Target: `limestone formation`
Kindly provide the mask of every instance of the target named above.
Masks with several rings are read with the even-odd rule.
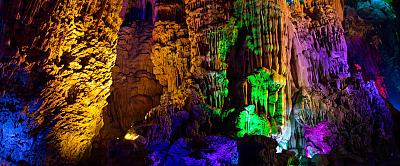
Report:
[[[0,1],[0,148],[0,164],[63,165],[293,165],[367,165],[372,162],[378,165],[387,165],[398,156],[395,131],[397,123],[392,118],[396,110],[390,105],[399,102],[393,99],[400,92],[395,84],[399,77],[398,59],[400,38],[399,33],[398,2],[378,0],[226,0],[92,0],[54,1],[26,0]]]
[[[9,24],[7,26],[9,32],[13,32],[4,40],[13,43],[7,47],[18,50],[5,53],[4,57],[19,58],[19,62],[12,61],[16,69],[25,71],[29,77],[24,79],[29,83],[37,86],[32,90],[41,92],[36,102],[37,110],[30,110],[27,104],[23,104],[25,109],[19,111],[28,115],[31,122],[30,133],[34,135],[46,132],[46,141],[47,147],[46,160],[49,164],[55,162],[76,163],[88,155],[93,137],[97,134],[103,124],[102,117],[102,110],[107,104],[106,99],[109,95],[110,87],[112,83],[111,76],[111,69],[114,65],[116,56],[117,34],[121,21],[119,14],[123,1],[43,1],[33,0],[31,1],[23,1],[6,2],[15,6],[14,14],[8,17]],[[19,31],[32,33],[26,36],[20,36]],[[8,93],[13,94],[13,90],[3,89]],[[43,82],[37,82],[38,77],[42,77]],[[28,97],[25,103],[31,102]],[[37,77],[37,72],[42,73]]]

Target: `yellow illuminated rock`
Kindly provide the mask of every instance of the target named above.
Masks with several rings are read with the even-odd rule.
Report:
[[[111,75],[111,69],[114,65],[116,56],[117,33],[122,22],[119,14],[122,4],[122,0],[105,0],[101,1],[93,0],[59,0],[50,2],[43,1],[32,3],[27,16],[28,23],[34,23],[40,26],[39,31],[35,37],[33,44],[21,47],[24,52],[28,56],[37,49],[46,53],[46,61],[41,66],[47,74],[49,79],[43,88],[40,96],[44,100],[39,110],[31,115],[38,123],[41,129],[50,129],[47,136],[48,148],[47,162],[51,165],[55,162],[66,161],[62,164],[76,164],[89,153],[93,137],[97,135],[103,124],[102,119],[102,110],[107,104],[106,99],[109,95],[112,82]],[[38,16],[37,12],[41,10],[49,10],[49,8],[54,9],[48,17]],[[38,23],[36,17],[47,20]]]

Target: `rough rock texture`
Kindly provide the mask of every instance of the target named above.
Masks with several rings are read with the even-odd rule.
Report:
[[[38,134],[34,136],[31,135],[31,129],[29,128],[28,115],[17,110],[23,110],[24,105],[24,101],[8,94],[4,95],[0,98],[0,127],[1,125],[0,134],[0,146],[3,148],[0,148],[0,163],[15,163],[24,161],[33,164],[39,165],[43,163],[44,155],[46,151],[45,140],[45,134]],[[34,103],[30,103],[31,109],[35,110],[38,109],[34,107]]]
[[[312,8],[295,4],[292,6],[295,10],[291,14],[291,20],[294,26],[289,28],[289,41],[292,41],[291,47],[293,51],[289,54],[291,63],[290,67],[291,77],[289,77],[288,85],[290,88],[293,96],[292,101],[293,108],[291,112],[292,137],[289,146],[294,146],[305,147],[305,145],[302,125],[315,125],[327,118],[327,114],[335,112],[332,108],[329,98],[330,92],[336,89],[342,89],[343,80],[349,76],[347,57],[347,49],[344,36],[344,31],[335,9],[331,5],[320,4],[316,5]]]
[[[152,36],[152,25],[148,22],[137,22],[130,25],[131,26],[122,27],[119,33],[119,37],[117,51],[118,56],[117,58],[116,65],[113,69],[113,86],[112,93],[108,101],[109,105],[105,111],[111,118],[113,122],[117,123],[121,128],[121,130],[126,131],[130,128],[132,121],[142,120],[148,111],[159,103],[162,88],[156,80],[152,70],[154,66],[151,60],[150,56],[153,43]]]
[[[113,73],[113,82],[111,94],[108,100],[109,105],[104,110],[104,126],[100,131],[100,135],[96,138],[92,152],[92,156],[90,160],[91,164],[99,165],[107,163],[108,148],[118,148],[111,142],[117,138],[123,138],[125,134],[131,127],[133,123],[140,123],[148,112],[160,102],[160,96],[162,93],[162,87],[156,79],[156,75],[152,74],[154,66],[151,60],[151,54],[154,43],[152,36],[153,26],[150,21],[142,20],[134,20],[128,25],[123,25],[120,30],[117,50],[118,55],[115,66],[112,71]]]
[[[187,37],[187,31],[174,21],[157,21],[155,24],[155,28],[153,32],[153,39],[155,42],[152,52],[151,59],[155,67],[154,72],[158,81],[159,81],[161,85],[165,87],[166,91],[171,92],[176,91],[180,85],[182,85],[188,73],[188,63],[189,51],[188,47],[189,41]]]
[[[293,85],[295,94],[293,102],[292,119],[292,136],[289,146],[296,147],[307,147],[313,142],[314,149],[312,153],[319,151],[319,154],[327,154],[326,149],[343,146],[347,154],[352,154],[361,158],[366,159],[367,153],[381,151],[373,155],[389,156],[390,152],[390,145],[379,145],[374,143],[392,144],[393,140],[392,133],[393,126],[390,114],[373,81],[368,82],[364,82],[359,73],[355,72],[351,78],[350,73],[349,64],[347,60],[347,48],[344,31],[336,12],[337,10],[329,5],[317,5],[313,8],[303,8],[304,12],[296,12],[292,13],[292,19],[297,31],[293,45],[296,51],[292,56],[293,61],[292,66]],[[324,123],[328,123],[329,128],[323,127],[330,132],[319,132],[323,135],[324,139],[319,138],[321,142],[310,139],[309,133],[304,134],[304,132],[310,131],[310,126],[321,127]],[[306,148],[306,155],[310,155],[310,149]],[[384,137],[375,137],[381,135],[388,132]],[[307,67],[302,70],[301,67]],[[357,162],[363,162],[361,159]]]
[[[150,125],[150,134],[142,134],[151,142],[172,140],[188,136],[188,132],[179,132],[183,128],[187,128],[190,124],[180,123],[178,128],[173,126],[178,121],[193,119],[191,110],[203,111],[206,124],[212,124],[211,130],[195,126],[195,133],[211,134],[231,130],[228,134],[239,131],[237,136],[246,136],[244,134],[273,136],[279,143],[279,150],[286,149],[294,151],[300,156],[320,158],[312,162],[325,162],[326,157],[321,154],[329,154],[332,149],[343,147],[340,153],[350,154],[360,162],[367,162],[366,157],[371,154],[386,156],[390,154],[390,146],[393,141],[391,116],[373,81],[365,82],[356,71],[351,75],[348,59],[345,31],[342,24],[344,9],[344,1],[306,1],[287,4],[281,1],[276,2],[238,1],[222,4],[218,1],[185,1],[186,27],[183,22],[170,33],[180,32],[176,29],[188,29],[190,45],[190,56],[180,56],[178,61],[174,61],[174,67],[163,67],[174,72],[157,72],[165,77],[157,77],[168,90],[163,95],[160,105],[149,113],[145,122]],[[156,51],[152,63],[164,64],[170,56],[168,51]],[[169,19],[162,18],[155,25],[171,24]],[[190,74],[185,64],[178,64],[186,61],[190,58]],[[173,11],[168,13],[180,12],[180,7],[174,10],[169,6],[164,8]],[[215,17],[202,18],[214,12],[219,14]],[[173,35],[166,35],[166,40],[174,41]],[[154,31],[153,36],[161,35],[159,31]],[[326,130],[317,134],[314,130]],[[139,132],[143,127],[133,128]],[[225,8],[232,8],[233,14]],[[164,44],[168,49],[172,44]],[[385,137],[376,137],[384,133]],[[160,10],[157,15],[164,15]],[[264,162],[274,162],[268,159]],[[175,51],[181,50],[177,46]],[[196,90],[199,86],[201,91]]]
[[[349,60],[352,65],[358,64],[363,71],[363,76],[365,80],[374,80],[381,95],[398,109],[400,108],[399,100],[400,90],[396,81],[400,76],[400,71],[398,65],[400,61],[399,57],[400,51],[399,44],[400,42],[398,25],[400,19],[396,13],[399,2],[388,3],[383,1],[361,1],[353,4],[348,4],[345,9],[345,26],[348,48],[349,46]]]
[[[397,1],[365,0],[277,0],[273,1],[249,0],[193,0],[45,1],[6,1],[0,0],[0,82],[6,84],[0,84],[0,146],[0,161],[13,164],[27,162],[35,165],[50,164],[123,165],[129,164],[146,165],[302,165],[354,164],[363,165],[368,163],[387,164],[398,155],[396,148],[391,111],[395,111],[390,103],[397,104],[395,98],[399,88],[395,83],[399,78],[397,60],[399,51],[398,18],[392,7],[398,8]],[[387,31],[394,35],[384,35]]]
[[[237,142],[228,138],[215,136],[205,137],[204,140],[192,139],[186,140],[181,138],[176,141],[171,145],[167,144],[160,144],[154,145],[153,153],[149,155],[152,159],[154,161],[154,165],[238,165],[238,155],[239,155],[236,143]]]
[[[37,134],[44,134],[46,138],[46,162],[50,164],[54,162],[63,163],[76,163],[87,155],[91,147],[91,140],[98,132],[102,125],[102,108],[107,105],[106,101],[112,83],[111,76],[111,69],[114,65],[116,56],[117,33],[121,22],[119,15],[122,5],[121,1],[43,1],[34,0],[30,1],[13,1],[1,2],[7,4],[2,9],[6,24],[5,28],[7,33],[2,38],[2,55],[1,67],[3,67],[2,82],[7,82],[1,86],[2,92],[15,98],[7,102],[22,100],[22,109],[14,110],[30,118],[21,118],[20,122],[28,121],[27,129],[33,138],[44,139]],[[25,96],[24,91],[20,90],[32,90],[33,94],[37,99]],[[13,161],[21,156],[14,156],[6,153]],[[34,102],[34,109],[27,103]],[[38,151],[32,155],[43,155]],[[13,134],[24,134],[17,131]],[[15,88],[7,88],[16,84]],[[7,110],[10,104],[5,104]]]

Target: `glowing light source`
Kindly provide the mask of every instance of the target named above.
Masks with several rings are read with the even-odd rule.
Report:
[[[139,138],[140,136],[140,135],[136,133],[133,129],[132,129],[128,130],[129,131],[125,134],[124,138],[125,140],[129,140],[133,141]]]

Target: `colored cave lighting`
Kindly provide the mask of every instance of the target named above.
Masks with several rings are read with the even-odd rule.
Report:
[[[237,22],[235,17],[232,17],[227,23],[227,25],[222,28],[214,32],[210,32],[208,35],[209,41],[216,40],[218,41],[213,44],[217,43],[216,44],[216,54],[217,55],[219,60],[225,63],[225,61],[226,57],[230,50],[234,45],[237,40],[239,31],[240,27],[241,29],[241,25],[238,21]],[[214,46],[210,45],[212,51]],[[210,42],[211,45],[213,42]]]
[[[221,109],[217,109],[211,110],[213,114],[213,116],[218,117],[220,117],[223,122],[225,118],[226,119],[231,113],[235,112],[235,108],[232,108],[226,111],[222,111]]]
[[[206,90],[208,91],[203,92],[208,96],[207,98],[209,102],[210,105],[215,108],[221,108],[224,104],[224,100],[228,95],[228,86],[229,80],[228,82],[226,71],[224,70],[220,72],[218,72],[214,71],[210,72],[206,75]]]
[[[125,140],[129,140],[133,141],[137,139],[137,137],[138,139],[140,135],[139,135],[132,129],[128,130],[129,131],[125,134],[124,138]]]
[[[237,39],[238,35],[238,26],[234,25],[236,24],[235,18],[231,18],[226,26],[220,29],[212,30],[207,33],[207,42],[209,45],[210,50],[206,57],[206,66],[214,70],[206,74],[206,88],[203,93],[207,96],[208,103],[214,108],[222,108],[224,104],[224,100],[228,95],[228,85],[229,81],[227,78],[227,68],[226,59],[227,55],[232,47],[235,43]]]
[[[229,81],[226,76],[227,65],[226,62],[226,57],[230,50],[235,44],[237,40],[239,30],[243,28],[243,26],[250,28],[250,32],[246,37],[246,42],[248,47],[254,54],[259,55],[267,54],[269,61],[272,61],[272,56],[278,56],[279,52],[279,46],[282,26],[281,19],[281,12],[279,8],[275,3],[259,1],[251,1],[237,0],[235,3],[235,16],[230,19],[224,27],[211,30],[207,34],[207,40],[210,50],[205,58],[206,66],[215,70],[206,75],[206,88],[203,93],[207,96],[206,98],[211,107],[221,109],[224,104],[224,100],[228,95],[228,89],[227,89]],[[282,104],[278,105],[275,105],[277,99],[282,97],[282,93],[277,93],[268,97],[264,95],[267,89],[278,92],[274,88],[282,88],[280,84],[274,84],[270,82],[267,82],[263,90],[252,92],[252,98],[256,103],[256,111],[258,110],[257,103],[259,101],[263,107],[269,107],[270,115],[275,115],[275,108],[282,108]],[[271,104],[267,104],[267,99],[269,98]],[[271,68],[272,62],[269,62],[269,68]],[[258,78],[253,79],[254,84],[255,83]],[[271,75],[264,75],[269,78]],[[279,125],[282,121],[280,118]]]
[[[332,134],[329,128],[329,122],[325,121],[324,121],[315,126],[311,126],[305,125],[304,128],[304,137],[306,141],[305,151],[306,155],[308,158],[312,158],[315,154],[327,154],[331,151],[332,147],[329,145],[327,140],[325,140],[325,137],[329,136],[333,135]]]
[[[243,0],[239,0],[235,2],[236,15],[244,22],[245,27],[251,28],[249,33],[246,37],[246,42],[249,49],[256,55],[261,55],[266,54],[276,56],[280,53],[280,46],[282,34],[282,14],[279,5],[271,1]],[[271,59],[271,56],[267,57]]]
[[[385,2],[389,4],[392,3],[392,0],[382,0]]]
[[[237,126],[240,130],[237,134],[238,137],[242,137],[246,134],[251,135],[260,135],[269,136],[278,132],[278,126],[281,126],[283,123],[283,94],[282,89],[285,85],[285,81],[280,81],[279,77],[274,78],[266,69],[261,69],[254,74],[247,77],[251,85],[251,100],[253,104],[246,107],[245,106],[245,110],[240,113],[238,120]],[[261,111],[258,106],[264,109],[265,113],[260,113]]]
[[[271,126],[266,118],[257,114],[256,114],[254,105],[250,105],[244,108],[246,109],[242,111],[239,116],[237,123],[237,128],[240,129],[237,134],[238,137],[243,137],[245,134],[250,135],[259,135],[270,136]]]
[[[266,69],[261,69],[255,74],[251,75],[247,77],[251,85],[251,98],[252,102],[256,105],[256,109],[258,109],[257,105],[260,104],[260,106],[264,107],[265,111],[269,113],[269,116],[274,117],[279,117],[279,120],[280,124],[282,120],[280,116],[281,114],[282,116],[282,93],[281,89],[285,86],[285,81],[281,81],[281,79],[275,81],[270,72],[267,72]]]
[[[45,137],[45,133],[39,133],[33,137],[30,133],[30,126],[37,125],[28,121],[29,116],[25,113],[18,112],[17,110],[24,110],[24,102],[21,98],[17,98],[15,94],[7,94],[5,95],[0,95],[0,165],[8,158],[15,161],[24,160],[30,160],[35,158],[33,154],[37,154],[42,158],[46,153],[45,143],[43,141]],[[27,108],[27,112],[31,112],[34,110],[38,109],[35,102],[30,102]],[[38,160],[32,163],[32,165],[40,165],[42,161]],[[8,163],[4,163],[6,165]]]

